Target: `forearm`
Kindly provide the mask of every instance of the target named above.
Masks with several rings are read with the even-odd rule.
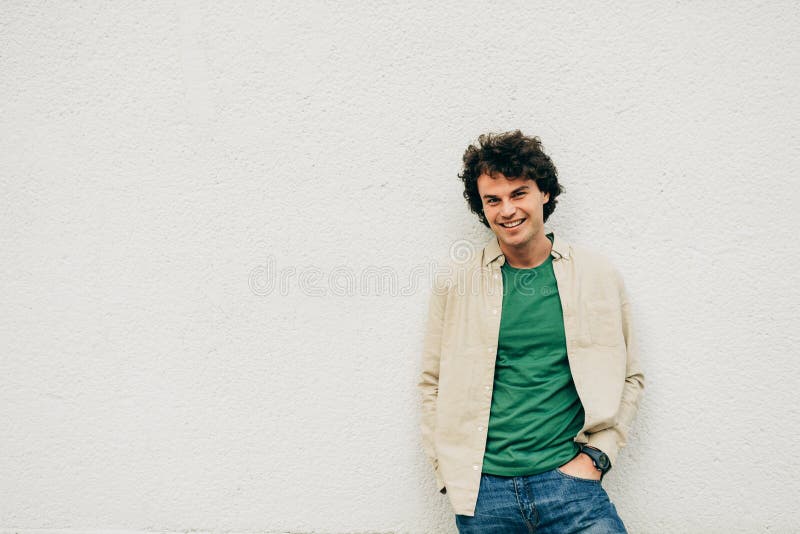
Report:
[[[620,277],[619,282],[620,291],[622,327],[626,353],[626,375],[617,416],[616,424],[612,427],[588,435],[588,444],[601,450],[607,454],[613,466],[620,449],[626,445],[628,433],[637,412],[644,388],[644,375],[640,365],[638,341],[632,323],[631,308],[625,287]]]
[[[438,391],[442,327],[446,294],[434,290],[429,302],[428,317],[423,344],[422,359],[422,369],[419,381],[417,385],[421,398],[421,419],[420,423],[422,444],[426,455],[435,471],[437,482],[437,489],[441,491],[444,486],[438,467],[434,439],[436,424],[436,411]]]
[[[626,445],[628,433],[637,411],[640,397],[643,390],[644,378],[640,370],[629,376],[626,380],[618,413],[617,422],[613,427],[601,430],[588,435],[588,445],[597,448],[608,455],[612,465],[616,464],[616,459],[620,449]]]

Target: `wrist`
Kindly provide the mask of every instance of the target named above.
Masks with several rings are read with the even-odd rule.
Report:
[[[580,452],[587,456],[588,456],[594,468],[599,471],[604,475],[611,469],[611,464],[609,458],[604,452],[597,448],[586,444],[582,444]]]

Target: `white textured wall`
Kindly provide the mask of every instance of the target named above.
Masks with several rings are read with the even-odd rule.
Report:
[[[798,110],[798,8],[796,2],[657,2],[564,7],[560,2],[343,3],[37,2],[0,3],[0,269],[0,532],[168,531],[287,532],[456,532],[445,497],[438,495],[418,442],[416,382],[428,279],[408,284],[461,237],[480,242],[489,234],[466,209],[456,176],[464,147],[482,132],[517,128],[542,137],[568,190],[550,223],[566,237],[607,251],[626,277],[639,317],[647,390],[629,445],[605,484],[632,533],[791,532],[800,528],[795,506],[800,488],[798,385]],[[325,282],[332,273],[364,274],[370,267],[392,269],[409,294],[371,291],[359,283],[339,295]],[[285,275],[296,269],[285,290],[268,287],[261,268],[269,264]]]

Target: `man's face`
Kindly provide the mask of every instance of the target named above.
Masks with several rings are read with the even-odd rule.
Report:
[[[513,248],[523,248],[531,244],[544,227],[543,214],[543,207],[549,200],[549,193],[542,193],[534,180],[518,178],[510,181],[501,173],[495,173],[495,178],[484,173],[477,180],[478,190],[483,203],[484,214],[491,228],[501,243]]]

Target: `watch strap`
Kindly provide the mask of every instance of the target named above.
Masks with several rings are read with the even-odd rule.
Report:
[[[612,467],[609,459],[607,455],[598,449],[584,444],[580,445],[580,451],[588,455],[592,460],[596,469],[602,472],[603,477]]]

